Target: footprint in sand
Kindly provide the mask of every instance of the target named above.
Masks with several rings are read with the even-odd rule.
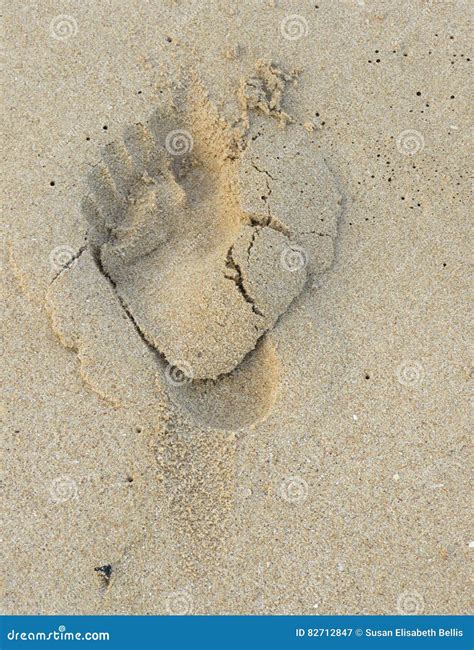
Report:
[[[333,258],[340,196],[311,136],[281,111],[280,100],[288,78],[273,67],[260,65],[255,76],[241,86],[245,125],[230,126],[219,116],[200,84],[188,84],[176,96],[172,107],[156,112],[146,125],[137,124],[126,132],[123,142],[108,145],[88,180],[89,192],[82,205],[88,222],[88,248],[70,268],[66,269],[50,286],[49,300],[57,330],[65,343],[73,339],[92,386],[91,365],[112,367],[110,363],[90,361],[96,355],[112,354],[111,346],[95,344],[94,325],[88,326],[71,311],[69,319],[63,302],[87,291],[88,275],[97,271],[102,280],[95,283],[96,293],[87,299],[96,301],[104,318],[112,319],[110,326],[98,324],[106,337],[127,329],[125,339],[121,333],[111,344],[119,361],[115,368],[126,374],[138,372],[136,355],[131,353],[132,346],[147,348],[139,354],[149,373],[152,367],[168,380],[168,392],[200,424],[233,429],[256,421],[270,409],[278,381],[278,358],[267,340],[262,339],[301,292],[310,277],[328,270]],[[128,379],[112,380],[115,400]],[[103,315],[105,302],[119,303]],[[120,308],[128,321],[116,318]],[[104,381],[96,380],[104,395]],[[100,287],[108,296],[97,297]]]

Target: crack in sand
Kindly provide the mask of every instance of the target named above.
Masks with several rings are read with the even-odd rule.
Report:
[[[264,169],[260,169],[255,163],[252,159],[251,163],[255,170],[268,176],[270,179],[275,180],[276,180],[268,171]]]
[[[234,245],[229,249],[226,261],[226,267],[236,272],[230,276],[225,274],[225,278],[232,280],[235,284],[240,293],[244,299],[251,307],[254,313],[259,316],[265,318],[265,314],[260,310],[255,301],[251,296],[245,286],[241,267],[237,262],[233,256],[233,251]],[[254,232],[247,248],[247,262],[250,257],[250,253],[259,230],[259,226],[253,226]]]
[[[86,243],[70,258],[50,281],[50,286],[54,282],[66,271],[76,262],[88,247]]]

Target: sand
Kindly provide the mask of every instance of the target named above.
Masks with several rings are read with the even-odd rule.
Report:
[[[469,594],[468,383],[472,376],[468,337],[469,149],[468,77],[470,4],[464,1],[388,2],[372,0],[254,1],[58,3],[6,7],[7,93],[4,127],[6,150],[2,260],[4,275],[4,545],[4,610],[9,613],[72,614],[320,614],[467,613],[472,605]]]

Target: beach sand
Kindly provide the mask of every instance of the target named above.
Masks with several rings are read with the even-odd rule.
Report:
[[[3,269],[4,386],[4,611],[14,614],[463,614],[473,608],[469,593],[468,384],[473,376],[467,336],[470,196],[468,83],[470,2],[442,1],[323,0],[294,2],[258,0],[43,2],[11,4],[5,8],[6,78]]]

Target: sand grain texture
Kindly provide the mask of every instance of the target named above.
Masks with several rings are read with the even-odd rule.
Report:
[[[472,379],[466,323],[468,312],[468,85],[470,4],[461,0],[440,3],[367,1],[273,2],[119,2],[111,8],[88,2],[66,8],[50,1],[6,8],[5,27],[8,61],[4,74],[11,91],[6,99],[3,269],[5,362],[4,511],[6,540],[4,610],[13,613],[188,613],[319,614],[464,613],[469,612],[467,455],[468,386]]]

